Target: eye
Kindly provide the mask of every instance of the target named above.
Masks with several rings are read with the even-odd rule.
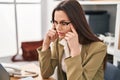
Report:
[[[61,22],[62,25],[67,25],[71,22]]]
[[[65,22],[61,22],[62,25],[67,25],[67,23]]]

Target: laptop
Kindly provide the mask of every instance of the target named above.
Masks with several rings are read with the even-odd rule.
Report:
[[[0,65],[0,80],[10,80],[10,78],[9,74],[1,64]]]

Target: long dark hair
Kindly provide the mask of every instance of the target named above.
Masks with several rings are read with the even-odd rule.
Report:
[[[69,19],[73,25],[77,32],[78,33],[79,41],[80,44],[86,44],[97,41],[102,41],[100,39],[95,36],[95,33],[94,35],[90,28],[85,17],[85,14],[82,8],[82,7],[77,0],[64,0],[66,1],[62,1],[53,11],[52,15],[52,19],[54,22],[54,17],[55,11],[59,11],[60,10],[64,11],[67,15]]]
[[[88,44],[92,42],[96,42],[99,41],[103,42],[92,32],[89,26],[85,17],[85,13],[82,8],[82,7],[77,0],[64,0],[66,1],[62,1],[53,11],[52,16],[52,21],[54,21],[54,17],[55,11],[59,11],[60,10],[64,11],[67,15],[69,19],[74,27],[78,34],[79,42],[81,44]],[[106,62],[106,58],[105,57],[104,63]],[[104,65],[105,68],[105,64]]]

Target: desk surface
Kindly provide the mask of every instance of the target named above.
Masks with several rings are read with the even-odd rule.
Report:
[[[36,78],[33,80],[56,80],[52,78],[46,79],[36,79]],[[19,78],[15,78],[11,77],[10,80],[21,80]]]
[[[12,56],[8,56],[6,57],[0,57],[0,63],[9,63],[21,66],[23,69],[32,70],[38,73],[39,73],[39,76],[35,77],[34,80],[56,80],[52,78],[52,77],[48,79],[42,79],[41,75],[40,75],[40,69],[38,61],[31,61],[17,62],[12,62],[11,60]],[[17,78],[11,77],[10,80],[20,80],[20,78]]]
[[[56,80],[52,78],[46,79],[42,79],[41,75],[40,74],[40,70],[39,66],[33,63],[29,63],[31,64],[27,64],[21,67],[23,68],[21,69],[33,71],[39,74],[37,77],[34,77],[34,80]],[[20,80],[20,78],[16,78],[12,77],[11,78],[10,80]]]
[[[34,80],[56,80],[52,78],[46,79],[42,79],[41,74],[40,76],[40,70],[38,61],[31,61],[17,62],[12,62],[11,60],[12,56],[8,56],[6,57],[0,57],[0,63],[9,63],[21,66],[24,70],[25,69],[29,70],[29,69],[34,71],[38,73],[39,73],[39,76],[34,78]],[[20,80],[20,78],[17,78],[11,77],[10,80]]]

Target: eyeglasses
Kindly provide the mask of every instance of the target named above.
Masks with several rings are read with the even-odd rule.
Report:
[[[56,26],[58,26],[58,24],[61,26],[66,27],[67,26],[72,22],[68,21],[62,21],[58,23],[57,21],[51,21],[51,23],[52,23]]]

